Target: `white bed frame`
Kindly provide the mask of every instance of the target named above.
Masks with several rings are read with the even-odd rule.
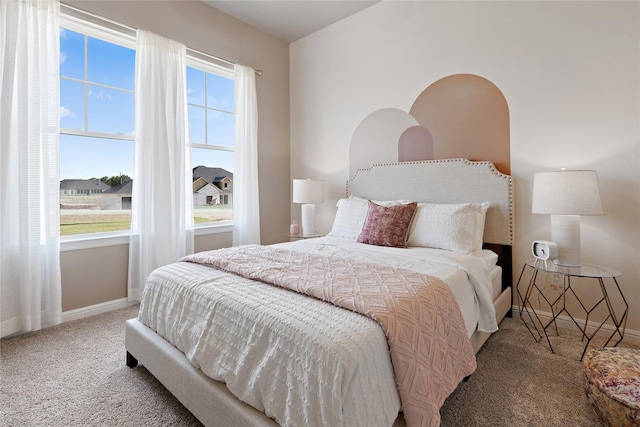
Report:
[[[485,245],[498,253],[499,263],[503,269],[503,291],[494,302],[498,324],[511,310],[512,301],[511,284],[512,279],[511,262],[511,248],[513,244],[514,219],[512,178],[498,171],[491,162],[472,162],[465,159],[447,159],[430,161],[395,163],[376,165],[369,169],[358,170],[355,176],[347,182],[347,194],[378,200],[390,200],[403,199],[434,203],[492,202],[487,213],[484,237]],[[240,401],[230,393],[224,384],[209,378],[187,361],[183,353],[136,319],[130,319],[125,326],[125,345],[127,352],[127,366],[133,368],[140,362],[190,411],[206,426],[277,426],[274,420],[267,417],[263,413]],[[491,334],[477,331],[470,337],[476,353]],[[393,427],[405,426],[404,420],[400,415]]]

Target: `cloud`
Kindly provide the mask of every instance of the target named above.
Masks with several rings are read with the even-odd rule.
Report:
[[[112,98],[111,94],[107,93],[104,92],[104,91],[100,91],[95,94],[95,99],[101,100],[102,99],[110,99]],[[88,95],[93,95],[93,92],[89,90]]]
[[[63,106],[60,106],[60,118],[75,118],[75,114],[69,109]]]
[[[62,64],[66,61],[67,57],[66,53],[65,53],[61,51],[60,54],[59,59],[59,63]]]

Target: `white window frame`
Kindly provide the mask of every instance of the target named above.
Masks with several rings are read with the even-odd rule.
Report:
[[[233,66],[222,62],[215,59],[188,49],[187,54],[186,63],[187,67],[191,67],[209,73],[233,80],[235,86],[235,70]],[[226,220],[199,224],[195,224],[196,235],[203,234],[207,234],[206,229],[211,231],[223,227],[232,232],[233,220]],[[191,148],[198,148],[216,151],[222,151],[235,152],[235,145],[233,146],[212,144],[192,143],[189,141]],[[188,103],[199,108],[207,108],[202,106]],[[234,105],[234,119],[235,117],[235,103]],[[207,134],[205,127],[205,137]]]
[[[137,51],[136,34],[135,30],[109,20],[61,4],[60,27],[132,49]],[[60,237],[61,252],[87,249],[101,247],[129,244],[131,230],[123,230],[111,232],[80,234]],[[188,66],[235,80],[234,65],[224,62],[187,48],[187,55],[186,62]],[[195,226],[194,235],[200,235],[227,233],[233,231],[233,221],[220,221],[220,222],[200,224]],[[59,133],[63,134],[135,141],[135,136],[64,128],[60,128]],[[191,144],[192,147],[230,151],[235,151],[235,147],[206,144]]]
[[[135,33],[129,34],[99,25],[98,23],[84,20],[74,15],[69,15],[61,13],[60,20],[60,28],[67,29],[91,37],[122,46],[136,51],[136,40]],[[135,135],[129,135],[65,128],[60,128],[59,133],[70,135],[135,141]],[[88,119],[88,106],[85,101],[84,105],[85,129]],[[122,91],[121,89],[98,83],[91,83],[92,85]],[[85,82],[85,80],[79,80],[74,78],[60,77],[68,80]],[[85,67],[87,58],[86,46],[85,47]],[[135,96],[135,87],[133,92]]]
[[[135,32],[117,29],[116,25],[96,17],[65,6],[61,4],[60,28],[72,31],[131,49],[136,50],[136,41]],[[130,229],[110,232],[80,234],[65,236],[60,236],[61,251],[68,251],[129,243]],[[92,137],[130,141],[134,143],[135,135],[129,135],[65,128],[60,127],[59,134]],[[88,118],[87,105],[85,101],[85,125]]]

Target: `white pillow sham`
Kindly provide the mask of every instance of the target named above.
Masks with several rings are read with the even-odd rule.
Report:
[[[473,252],[482,250],[483,244],[484,231],[486,216],[487,211],[490,206],[490,202],[485,202],[480,204],[480,209],[476,211],[476,231],[474,239],[473,248]]]
[[[368,199],[355,196],[350,196],[346,199],[340,199],[337,203],[337,211],[331,231],[327,236],[339,237],[356,241],[360,234],[367,215],[368,207]],[[382,201],[371,201],[377,204],[386,207],[409,203],[409,201],[402,200]]]
[[[442,249],[469,254],[482,249],[484,227],[486,212],[489,207],[490,203],[486,202],[481,204],[474,203],[452,204],[437,204],[419,203],[410,228],[407,242],[408,246],[428,247]]]
[[[347,199],[340,199],[337,203],[337,211],[331,231],[328,235],[353,240],[355,241],[360,234],[366,217],[368,206],[368,200],[352,196]]]

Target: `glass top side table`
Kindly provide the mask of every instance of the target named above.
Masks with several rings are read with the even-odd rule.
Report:
[[[547,330],[552,324],[558,336],[556,320],[563,312],[579,328],[586,343],[580,359],[582,360],[587,349],[592,340],[605,324],[611,325],[614,329],[604,345],[605,347],[616,338],[612,346],[617,346],[624,337],[628,312],[628,304],[621,291],[617,279],[621,274],[617,271],[605,267],[585,264],[578,267],[569,267],[561,266],[550,263],[527,261],[524,265],[518,280],[517,291],[521,304],[520,315],[527,328],[537,342],[545,337],[551,351],[554,352]],[[596,302],[588,307],[584,297],[579,296],[580,290],[577,284],[572,283],[572,278],[579,278],[592,279],[598,282],[601,294]],[[551,274],[556,274],[562,277],[561,288],[558,295],[551,301],[542,291],[543,287],[540,281],[547,278]],[[584,323],[580,325],[567,308],[567,296],[575,300],[582,309],[585,315]],[[533,295],[538,295],[541,308],[544,301],[551,312],[551,319],[545,322],[541,319],[541,312],[535,309],[532,304]],[[603,304],[606,306],[605,317],[602,322],[590,323],[589,318],[592,312]],[[620,316],[616,311],[611,300],[611,292],[616,292],[623,304],[624,308]],[[520,292],[520,285],[526,274],[530,274],[524,295]],[[592,333],[587,332],[589,327],[596,328]]]
[[[291,240],[296,240],[305,239],[316,238],[325,236],[326,235],[321,233],[305,234],[302,233],[298,234],[285,233],[285,236],[289,238]]]

